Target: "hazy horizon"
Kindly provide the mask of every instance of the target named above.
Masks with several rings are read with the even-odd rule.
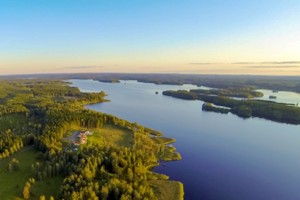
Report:
[[[136,0],[128,1],[87,1],[53,0],[22,2],[17,0],[7,1],[0,1],[0,74],[71,73],[94,72],[101,73],[105,72],[120,73],[169,73],[202,74],[269,75],[300,75],[300,23],[300,1],[284,0],[242,1],[232,0],[225,2],[220,0],[206,1],[156,1],[140,1]]]

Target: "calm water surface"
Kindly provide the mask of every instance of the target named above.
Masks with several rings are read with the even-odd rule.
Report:
[[[300,199],[300,126],[283,124],[256,118],[244,120],[231,114],[226,115],[214,113],[202,112],[201,108],[203,101],[187,101],[161,95],[161,91],[172,89],[193,89],[198,87],[191,85],[178,86],[166,85],[158,85],[133,81],[123,81],[119,83],[105,83],[89,80],[71,80],[73,86],[79,87],[83,91],[87,92],[104,91],[108,94],[107,98],[112,102],[91,105],[86,107],[94,110],[112,114],[117,116],[161,131],[168,137],[176,138],[177,142],[174,145],[184,158],[180,161],[168,162],[165,166],[157,167],[155,171],[167,174],[171,179],[183,182],[185,187],[185,200],[220,200],[224,199],[237,200],[295,200]],[[155,94],[157,90],[159,94]]]
[[[286,103],[293,104],[299,107],[300,105],[300,94],[298,93],[286,91],[273,92],[272,90],[260,89],[256,91],[258,91],[263,93],[265,95],[262,97],[255,98],[258,99],[272,101],[278,102],[281,103]],[[269,99],[269,96],[276,96],[276,99]]]

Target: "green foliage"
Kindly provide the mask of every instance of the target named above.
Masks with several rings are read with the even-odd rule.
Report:
[[[150,182],[154,187],[154,191],[158,194],[158,200],[172,200],[174,199],[179,200],[183,200],[184,192],[183,184],[179,182],[174,181],[158,180],[151,180]]]
[[[232,109],[231,110],[232,113],[236,114],[241,117],[244,118],[248,118],[252,116],[252,110],[251,108],[244,105],[237,107],[235,107]]]
[[[76,167],[79,171],[74,171],[64,180],[64,184],[62,188],[62,197],[66,199],[70,199],[75,197],[81,199],[88,199],[96,196],[102,199],[119,199],[122,197],[134,195],[150,199],[155,199],[152,189],[147,180],[147,176],[148,168],[142,163],[147,160],[147,158],[143,151],[125,148],[118,149],[112,148],[103,148],[95,146],[96,147],[84,147],[80,155],[85,157],[79,158],[79,162]]]
[[[32,188],[33,184],[34,186],[35,180],[34,178],[29,178],[29,179],[25,184],[23,188],[22,197],[27,200],[28,199],[29,199],[31,194]]]
[[[213,104],[219,106],[229,107],[232,113],[244,118],[253,117],[258,117],[267,119],[279,122],[295,124],[300,124],[300,108],[287,104],[273,102],[269,101],[253,100],[239,100],[227,97],[221,96],[214,96],[201,94],[197,94],[192,92],[188,92],[193,96],[197,96],[195,99],[201,100],[207,103],[212,103],[210,104],[205,104],[203,109],[211,111],[220,112],[222,111],[210,105]],[[167,91],[162,94],[166,95],[171,96],[178,98],[182,98],[181,95],[182,91]],[[187,92],[186,90],[183,94],[184,95],[183,99],[184,99]]]
[[[4,184],[1,180],[8,179],[8,188],[4,187],[2,192],[0,188],[0,196],[10,199],[14,196],[21,196],[25,199],[37,198],[46,199],[51,195],[61,199],[158,199],[149,181],[153,179],[164,178],[164,176],[153,175],[152,168],[157,165],[159,160],[172,160],[181,159],[180,154],[176,152],[174,147],[164,145],[174,142],[175,140],[161,137],[162,133],[113,116],[84,109],[84,104],[100,102],[104,101],[105,93],[81,93],[78,88],[73,88],[61,81],[29,80],[23,80],[1,81],[0,85],[3,89],[0,93],[0,156],[6,164],[8,171],[15,171],[6,175],[0,173],[0,186]],[[88,145],[81,145],[76,151],[66,140],[66,134],[76,127],[93,130],[94,134],[89,137]],[[33,145],[40,152],[38,156],[34,156],[26,159],[25,156],[29,156],[31,151],[29,145]],[[10,174],[14,174],[19,177],[24,187],[16,186]],[[9,160],[9,156],[15,153],[16,159]],[[24,145],[26,148],[18,152]],[[28,177],[34,177],[37,182],[33,179]]]
[[[14,158],[7,158],[0,161],[0,195],[1,199],[16,199],[13,197],[20,196],[21,196],[23,189],[24,184],[29,180],[29,178],[33,176],[30,166],[35,162],[37,158],[38,152],[31,147],[25,147],[27,148],[20,151],[19,151],[14,154]],[[9,163],[11,163],[13,159],[15,159],[19,161],[18,168],[18,170],[14,170],[11,174],[7,172],[7,167]]]
[[[195,100],[197,99],[197,95],[188,91],[184,90],[180,90],[176,91],[165,91],[161,94],[168,96],[176,97],[181,99],[190,100]]]
[[[28,182],[26,182],[24,188],[23,187],[22,197],[27,200],[28,198],[29,200],[30,196],[31,184]]]
[[[16,135],[12,133],[10,129],[7,130],[7,131],[1,134],[0,135],[0,159],[8,157],[10,155],[14,154],[15,152],[23,147],[23,141],[21,137]]]
[[[46,199],[45,195],[41,195],[39,198],[39,200],[46,200]]]
[[[229,97],[248,98],[248,99],[256,97],[262,97],[263,95],[263,93],[256,91],[253,90],[249,88],[231,88],[227,89],[211,89],[207,90],[203,89],[198,89],[190,90],[190,92],[198,94],[207,95],[215,95]]]
[[[10,172],[17,171],[19,168],[19,161],[17,159],[13,158],[8,165],[8,171]]]
[[[113,146],[117,146],[130,147],[133,145],[134,141],[133,135],[133,131],[129,129],[120,127],[119,126],[109,125],[103,125],[103,127],[96,129],[91,129],[94,135],[88,136],[88,145],[92,145],[96,144]]]
[[[38,124],[39,126],[39,123],[34,121],[34,119],[30,119],[26,116],[22,114],[10,114],[0,117],[0,133],[3,132],[5,132],[7,130],[11,130],[11,132],[12,132],[19,135],[29,134],[30,133],[35,132],[39,129]]]
[[[202,110],[205,111],[210,111],[224,114],[228,114],[230,111],[230,109],[222,108],[213,106],[211,103],[204,103],[202,106]]]

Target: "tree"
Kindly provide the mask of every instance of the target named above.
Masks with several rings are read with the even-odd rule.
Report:
[[[8,171],[11,172],[13,171],[13,168],[10,162],[8,165]]]
[[[13,158],[11,162],[10,162],[13,170],[18,170],[19,168],[19,161],[17,159]]]
[[[108,198],[109,192],[109,188],[107,186],[103,186],[101,189],[101,195],[102,199],[106,200]]]
[[[31,186],[29,182],[26,182],[25,186],[24,186],[22,194],[23,194],[23,198],[25,199],[29,199],[30,197],[30,190]]]
[[[39,199],[40,200],[46,200],[46,199],[45,195],[41,195]]]

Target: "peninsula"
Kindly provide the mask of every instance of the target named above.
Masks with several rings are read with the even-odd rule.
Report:
[[[70,87],[68,83],[58,80],[32,79],[17,79],[15,80],[1,80],[0,85],[1,89],[0,94],[0,191],[2,199],[80,199],[183,199],[183,185],[179,182],[168,180],[168,176],[152,172],[153,167],[159,165],[159,161],[169,161],[182,159],[180,155],[173,146],[167,145],[176,141],[172,139],[163,137],[161,133],[146,127],[106,114],[85,109],[84,105],[102,102],[106,101],[104,92],[94,93],[81,93],[78,88]],[[73,142],[69,139],[74,132],[79,130],[89,130],[84,132],[88,135],[82,143]],[[18,182],[14,181],[18,176]],[[171,193],[167,191],[175,191]]]

